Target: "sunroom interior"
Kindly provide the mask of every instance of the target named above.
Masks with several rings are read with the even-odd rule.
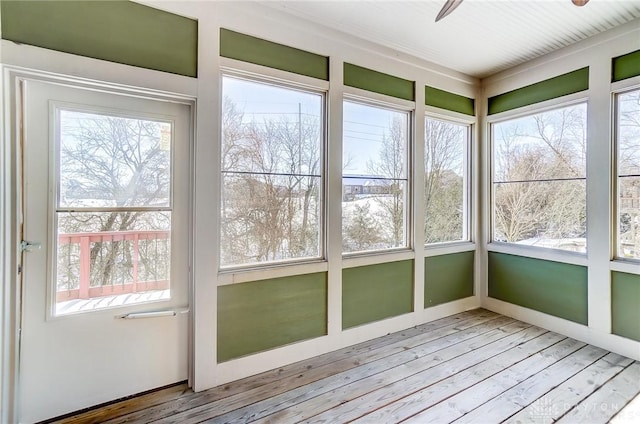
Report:
[[[0,0],[2,86],[0,172],[0,252],[2,339],[1,422],[37,422],[182,381],[198,392],[450,316],[480,308],[549,330],[640,362],[640,1],[592,1],[578,9],[570,1],[486,2],[467,0],[438,24],[432,21],[445,1],[421,2],[16,1]],[[131,114],[114,110],[138,110],[138,99],[168,108],[134,115],[157,140],[156,154],[167,158],[166,174],[152,173],[164,164],[133,173],[147,189],[133,204],[100,192],[106,177],[78,173],[78,153],[86,147],[83,164],[108,153],[72,129],[100,114],[111,124],[136,121]],[[135,374],[135,370],[164,359],[180,363],[156,378]],[[116,338],[127,359],[98,344]],[[95,360],[78,365],[71,343]],[[132,215],[156,217],[127,226],[123,221]],[[123,170],[113,185],[124,186],[134,179]],[[148,353],[132,353],[138,343],[154,347]],[[104,226],[109,213],[121,225]],[[509,29],[496,29],[501,21],[509,21]],[[86,224],[94,218],[101,228]]]

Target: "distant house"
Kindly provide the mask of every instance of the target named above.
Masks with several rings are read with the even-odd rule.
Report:
[[[381,176],[351,176],[343,178],[343,201],[348,201],[355,200],[356,197],[366,195],[389,194],[391,191],[391,186],[389,180]]]

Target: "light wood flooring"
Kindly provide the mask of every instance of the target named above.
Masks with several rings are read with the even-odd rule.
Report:
[[[446,423],[450,422],[569,423],[640,423],[640,363],[544,329],[484,310],[480,309],[455,315],[195,394],[184,385],[175,386],[57,421],[67,423],[230,423],[347,423]]]

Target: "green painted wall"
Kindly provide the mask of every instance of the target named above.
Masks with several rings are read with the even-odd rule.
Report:
[[[474,116],[475,114],[475,101],[474,99],[452,93],[432,87],[425,86],[425,103],[426,105]]]
[[[342,321],[344,329],[408,313],[413,311],[413,260],[371,265],[360,267],[344,269],[342,273]]]
[[[640,275],[618,272],[612,272],[611,276],[612,316],[612,333],[638,341],[640,341]]]
[[[220,55],[229,58],[312,77],[329,81],[329,58],[324,56],[280,44],[221,28],[220,33]]]
[[[322,336],[327,334],[327,273],[315,273],[311,274],[221,286],[218,289],[218,328],[217,349],[218,361],[221,362],[295,342]]]
[[[587,67],[552,78],[527,86],[492,97],[488,99],[488,113],[489,115],[498,113],[556,98],[586,90],[589,88],[589,68]]]
[[[412,101],[415,100],[415,83],[411,81],[348,63],[344,63],[344,83],[345,85],[398,98]]]
[[[474,291],[474,251],[444,255],[425,258],[424,295],[424,304],[425,308],[472,296]]]
[[[1,14],[2,38],[8,40],[73,54],[193,77],[197,76],[197,42],[198,23],[194,20],[128,1],[4,1],[0,2]]]
[[[640,49],[631,53],[621,56],[612,59],[612,82],[614,82],[640,75]]]
[[[582,266],[505,254],[490,252],[488,258],[488,274],[489,296],[501,300],[586,325],[588,324],[587,295],[587,268]]]

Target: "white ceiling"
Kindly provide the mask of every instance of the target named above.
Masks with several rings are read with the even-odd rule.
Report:
[[[434,20],[446,0],[407,1],[403,0],[361,1],[357,0],[327,1],[286,0],[282,1],[267,1],[262,4],[285,12],[464,73],[474,77],[482,78],[556,50],[633,20],[640,26],[640,0],[591,0],[585,7],[576,7],[568,0],[466,0],[451,14],[436,24]]]

